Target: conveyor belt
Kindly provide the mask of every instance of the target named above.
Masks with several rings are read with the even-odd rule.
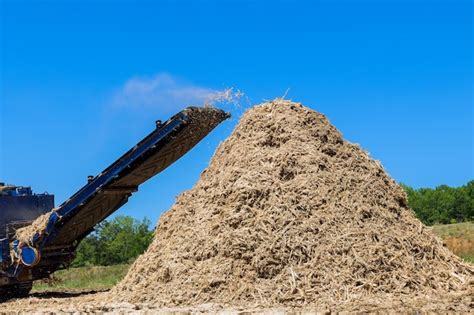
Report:
[[[226,112],[213,108],[202,108],[190,107],[174,116],[156,129],[139,143],[81,189],[59,207],[56,212],[60,218],[45,238],[41,242],[41,247],[60,246],[66,245],[81,239],[91,232],[93,227],[126,203],[133,192],[137,191],[139,185],[160,172],[177,160],[192,148],[221,122],[230,116]]]
[[[47,226],[28,238],[28,245],[17,239],[0,239],[0,288],[29,282],[33,280],[48,277],[52,272],[68,266],[73,259],[75,251],[80,241],[92,231],[95,226],[126,203],[131,195],[138,190],[139,185],[160,172],[180,158],[230,115],[220,110],[207,107],[203,108],[189,107],[162,124],[157,122],[156,129],[106,169],[98,175],[90,179],[87,184],[66,201],[49,214]]]

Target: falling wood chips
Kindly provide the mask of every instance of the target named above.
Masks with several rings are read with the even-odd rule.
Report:
[[[31,244],[35,235],[40,234],[45,230],[48,224],[50,217],[55,209],[54,209],[49,212],[45,213],[41,215],[37,218],[30,224],[24,227],[17,229],[15,234],[15,238],[19,240],[23,244]]]
[[[154,241],[146,252],[136,260],[125,279],[112,290],[107,299],[165,306],[195,305],[206,303],[225,305],[310,307],[342,310],[344,305],[355,311],[359,300],[373,305],[362,309],[380,309],[379,305],[425,309],[468,310],[472,307],[474,268],[464,263],[450,252],[414,215],[408,207],[405,192],[386,173],[378,161],[371,159],[365,150],[344,140],[340,132],[330,124],[326,117],[299,104],[279,99],[252,108],[246,113],[230,137],[220,146],[195,187],[179,196],[174,206],[162,216],[156,230]]]

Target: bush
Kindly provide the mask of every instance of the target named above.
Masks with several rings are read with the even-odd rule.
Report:
[[[466,185],[459,187],[450,187],[446,185],[437,186],[435,189],[427,188],[414,189],[408,186],[402,184],[406,191],[408,196],[408,202],[411,209],[413,209],[419,219],[427,225],[442,224],[465,222],[474,220],[474,181],[470,181]]]
[[[105,221],[99,224],[95,231],[84,239],[80,244],[76,253],[76,258],[71,265],[75,267],[93,265],[111,265],[129,263],[146,250],[151,242],[153,237],[153,232],[149,229],[150,221],[146,218],[140,221],[129,216],[118,216],[110,221]]]

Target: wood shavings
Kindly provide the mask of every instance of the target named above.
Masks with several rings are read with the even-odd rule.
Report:
[[[371,159],[365,150],[344,140],[341,134],[324,116],[297,103],[278,99],[255,107],[245,113],[232,135],[218,148],[208,168],[194,187],[178,197],[174,206],[161,217],[154,240],[147,252],[138,258],[123,281],[110,292],[109,299],[162,306],[198,305],[203,304],[277,306],[341,310],[366,310],[369,303],[376,309],[419,307],[434,310],[426,301],[433,297],[437,309],[469,310],[468,294],[472,294],[473,267],[464,263],[445,248],[429,229],[421,225],[407,205],[405,192],[386,173],[379,162]],[[463,301],[456,304],[450,300],[451,295],[455,301]]]

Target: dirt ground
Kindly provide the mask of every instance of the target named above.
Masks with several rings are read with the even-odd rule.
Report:
[[[149,304],[111,303],[104,302],[104,295],[109,292],[85,291],[55,291],[36,293],[27,298],[12,300],[0,304],[0,314],[82,314],[86,313],[103,314],[200,314],[204,313],[225,314],[322,314],[332,312],[355,313],[441,313],[474,313],[474,291],[470,290],[437,297],[419,296],[408,296],[402,297],[389,295],[343,302],[336,306],[327,307],[323,303],[319,306],[310,306],[302,308],[281,307],[277,308],[263,308],[257,305],[244,305],[236,306],[232,305],[204,304],[190,306],[170,307],[159,307]]]
[[[83,291],[54,292],[50,292],[36,293],[27,298],[13,300],[0,304],[0,314],[47,314],[51,313],[58,314],[90,313],[109,314],[180,314],[219,313],[232,314],[253,313],[258,312],[263,313],[282,314],[288,311],[284,309],[268,309],[264,310],[257,307],[245,309],[241,307],[221,306],[213,304],[205,304],[186,307],[176,307],[170,308],[156,307],[152,305],[142,304],[118,303],[103,303],[105,292]]]

